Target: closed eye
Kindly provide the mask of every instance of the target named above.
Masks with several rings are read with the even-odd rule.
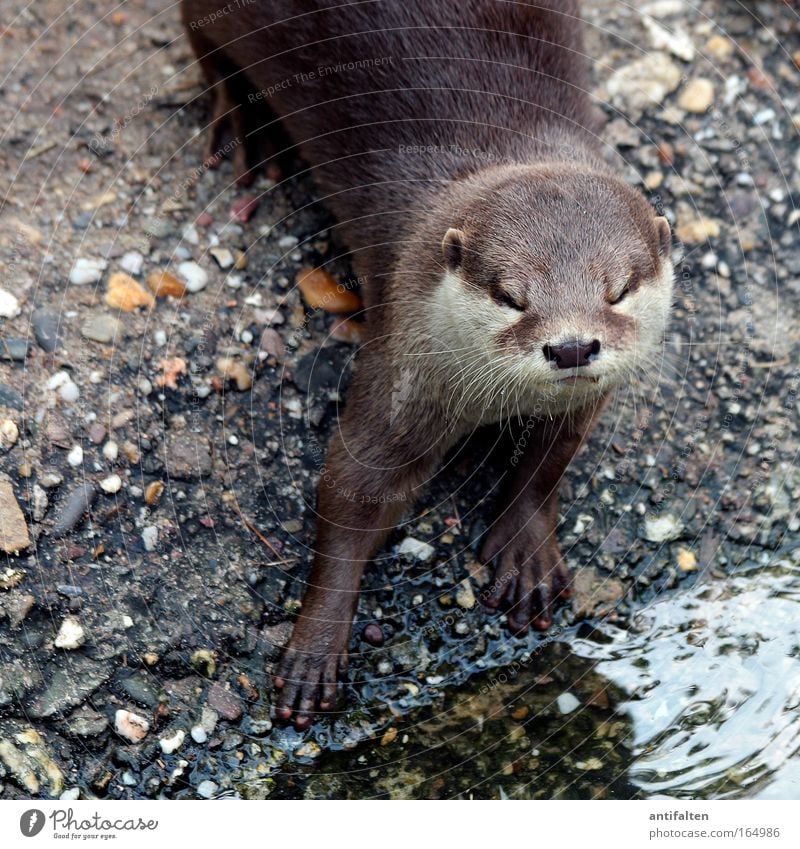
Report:
[[[492,298],[499,304],[510,308],[520,312],[525,312],[525,305],[520,302],[497,282],[493,282],[490,287],[490,293]]]
[[[616,305],[623,301],[626,297],[637,290],[640,285],[640,279],[636,274],[631,274],[628,278],[622,290],[614,297],[610,297],[608,302],[612,305]]]

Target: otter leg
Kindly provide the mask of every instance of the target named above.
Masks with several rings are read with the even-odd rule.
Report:
[[[558,490],[561,479],[572,458],[591,431],[605,402],[604,398],[595,404],[554,419],[538,421],[526,439],[528,445],[516,447],[522,452],[503,504],[485,539],[480,556],[483,563],[494,565],[494,581],[483,601],[491,608],[503,607],[507,611],[509,630],[519,634],[526,633],[529,625],[543,631],[551,625],[555,600],[569,596],[570,574],[563,560],[556,536],[558,516]]]
[[[337,681],[347,669],[349,640],[363,571],[415,497],[415,492],[441,458],[441,450],[419,451],[424,443],[421,430],[394,438],[390,427],[365,427],[383,406],[375,397],[350,404],[341,425],[341,435],[333,441],[318,489],[318,530],[314,563],[302,605],[289,644],[273,679],[279,693],[275,715],[284,721],[292,719],[299,730],[308,727],[317,708],[329,711],[335,704]],[[358,375],[371,371],[362,365]],[[360,394],[354,385],[350,396]]]
[[[188,34],[212,97],[212,114],[207,133],[204,158],[205,168],[216,169],[225,157],[227,149],[233,148],[232,158],[236,180],[241,185],[251,185],[254,175],[249,163],[251,158],[247,124],[241,89],[236,81],[242,73],[225,58],[219,50],[196,30],[189,29]],[[231,137],[227,144],[222,142],[226,134]]]

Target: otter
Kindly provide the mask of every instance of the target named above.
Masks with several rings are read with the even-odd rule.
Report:
[[[307,163],[362,285],[367,335],[318,487],[316,546],[310,579],[290,640],[274,676],[277,716],[304,730],[316,713],[334,707],[338,681],[346,670],[351,629],[363,571],[450,449],[478,427],[520,419],[536,422],[509,471],[510,484],[481,545],[480,560],[494,568],[495,579],[485,602],[504,611],[511,632],[549,628],[557,600],[570,594],[570,575],[556,540],[559,484],[570,461],[589,434],[612,390],[654,367],[661,348],[672,299],[671,231],[642,195],[613,172],[602,157],[577,0],[445,0],[433,4],[425,0],[275,0],[267,4],[234,0],[221,10],[217,0],[183,0],[185,28],[215,98],[208,152],[213,160],[226,123],[238,139],[233,166],[245,182],[255,164],[249,139],[281,128]]]

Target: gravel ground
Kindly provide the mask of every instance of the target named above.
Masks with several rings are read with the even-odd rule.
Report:
[[[301,599],[313,538],[313,493],[322,455],[357,345],[341,339],[359,329],[304,304],[295,283],[301,268],[324,265],[338,281],[349,279],[310,184],[289,162],[270,166],[247,191],[234,186],[229,162],[212,171],[202,167],[202,132],[210,109],[174,7],[138,0],[111,12],[91,1],[72,8],[45,0],[6,17],[0,32],[0,523],[0,798],[443,796],[465,794],[516,742],[498,731],[479,753],[457,739],[465,722],[504,710],[515,694],[485,686],[503,668],[534,656],[543,754],[511,766],[544,775],[533,795],[626,795],[624,724],[612,722],[614,695],[585,661],[563,658],[570,635],[590,633],[598,616],[623,628],[642,603],[695,582],[720,580],[740,563],[800,558],[797,546],[800,221],[800,34],[797,13],[781,3],[661,0],[641,9],[599,0],[584,4],[599,101],[606,114],[607,153],[675,224],[678,282],[673,322],[654,383],[622,391],[569,474],[560,533],[566,556],[579,570],[576,597],[547,638],[509,639],[500,621],[473,604],[487,578],[473,554],[504,472],[501,461],[472,443],[458,453],[449,490],[431,492],[399,530],[366,581],[354,632],[352,680],[342,693],[341,712],[301,734],[270,723],[269,673]],[[600,728],[607,741],[602,770],[576,755],[581,781],[569,780],[548,753],[595,744]],[[558,722],[572,707],[567,696],[595,710],[558,735]],[[359,638],[368,622],[380,624],[386,645],[376,649]],[[410,555],[396,551],[406,536],[427,544]],[[436,778],[411,756],[426,754],[440,768]]]

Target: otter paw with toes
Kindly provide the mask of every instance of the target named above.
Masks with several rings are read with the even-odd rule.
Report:
[[[275,712],[276,718],[284,722],[291,721],[297,730],[304,730],[311,725],[315,712],[332,710],[335,706],[338,682],[347,672],[348,658],[346,651],[326,653],[321,653],[289,645],[272,680],[279,691]]]
[[[494,566],[494,579],[481,598],[486,607],[506,611],[509,630],[518,635],[524,635],[531,625],[538,630],[547,630],[552,623],[554,607],[558,600],[568,598],[570,594],[571,575],[562,558],[557,545],[553,542],[539,544],[521,534],[498,545],[490,536],[482,550],[481,559],[484,564]]]

